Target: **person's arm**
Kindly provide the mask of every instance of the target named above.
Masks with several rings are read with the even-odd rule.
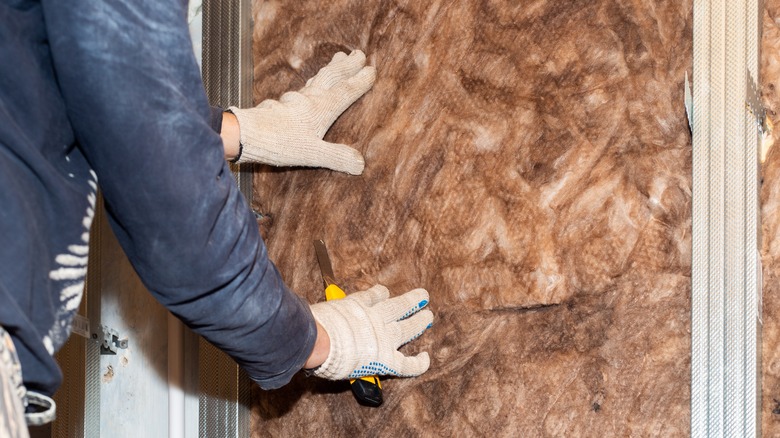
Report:
[[[230,162],[234,162],[240,153],[241,149],[240,142],[240,132],[238,122],[234,114],[228,111],[224,111],[221,107],[215,106],[210,106],[210,112],[209,123],[213,131],[220,134],[224,147],[225,159]]]
[[[183,4],[177,0],[104,1],[80,3],[78,7],[60,0],[44,0],[44,10],[56,75],[79,146],[99,178],[111,227],[142,281],[161,303],[198,333],[236,360],[261,387],[270,389],[285,385],[303,366],[316,368],[315,375],[330,379],[345,379],[368,372],[406,376],[418,375],[429,368],[428,353],[406,358],[397,348],[420,335],[432,322],[433,314],[427,309],[428,293],[421,288],[391,299],[386,288],[379,286],[340,299],[310,306],[286,287],[274,265],[269,260],[252,212],[238,189],[227,165],[223,141],[209,123],[211,115],[191,47]],[[326,83],[329,75],[317,76]]]
[[[318,367],[324,363],[328,357],[330,349],[330,339],[328,334],[320,323],[316,323],[317,336],[314,347],[304,366],[305,369],[313,369]]]
[[[229,161],[234,161],[240,152],[240,131],[238,121],[235,115],[230,112],[223,112],[222,122],[220,134],[223,143],[225,159]]]
[[[59,84],[79,146],[98,177],[113,230],[140,278],[157,299],[189,326],[232,357],[265,389],[283,386],[311,357],[316,338],[316,327],[309,305],[287,289],[267,254],[251,210],[237,188],[226,163],[222,140],[209,126],[209,109],[189,39],[184,3],[177,0],[105,1],[78,3],[56,0],[43,0],[50,47]]]

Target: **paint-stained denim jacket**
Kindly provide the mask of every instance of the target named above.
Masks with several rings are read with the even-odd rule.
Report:
[[[58,0],[0,0],[0,325],[11,334],[20,357],[26,387],[49,395],[60,385],[61,373],[51,356],[68,338],[72,317],[81,299],[86,272],[89,229],[94,214],[97,187],[101,189],[112,229],[141,279],[154,296],[190,327],[233,357],[263,388],[283,386],[302,367],[317,335],[308,305],[287,289],[267,254],[252,213],[237,188],[224,160],[221,140],[210,125],[210,113],[189,37],[184,0],[108,0],[77,2]]]

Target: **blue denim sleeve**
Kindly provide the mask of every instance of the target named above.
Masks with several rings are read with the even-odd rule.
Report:
[[[253,214],[237,188],[224,158],[221,140],[210,125],[210,111],[192,49],[186,21],[186,0],[88,1],[43,0],[44,13],[56,75],[78,143],[88,161],[97,174],[113,230],[141,279],[158,300],[199,334],[234,358],[262,388],[276,388],[288,382],[294,373],[300,370],[312,349],[317,332],[308,305],[286,287],[274,265],[269,260]]]
[[[221,130],[223,118],[223,114],[224,110],[222,108],[215,106],[210,106],[210,114],[209,123],[212,128],[216,133],[221,134]]]

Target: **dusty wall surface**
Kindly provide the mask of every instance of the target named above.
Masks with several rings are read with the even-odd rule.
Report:
[[[507,2],[487,1],[351,1],[307,2],[255,0],[255,98],[257,102],[300,87],[338,51],[363,50],[379,73],[375,87],[337,120],[325,139],[355,145],[367,159],[365,174],[354,177],[323,170],[261,170],[255,178],[256,208],[268,216],[263,225],[271,256],[289,285],[312,302],[324,299],[312,239],[326,239],[337,275],[348,292],[383,282],[396,295],[418,286],[429,289],[435,326],[403,352],[430,351],[432,368],[420,378],[385,381],[385,405],[377,410],[357,406],[346,385],[299,377],[281,391],[254,391],[253,428],[255,436],[685,436],[689,429],[691,144],[682,102],[684,72],[692,69],[692,1],[603,0]]]

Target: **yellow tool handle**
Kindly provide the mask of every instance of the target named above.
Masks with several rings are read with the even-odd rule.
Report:
[[[326,300],[336,300],[341,299],[346,297],[345,292],[335,284],[329,284],[325,290]],[[373,385],[377,385],[381,390],[381,383],[377,376],[366,376],[359,379],[363,380]],[[355,379],[350,379],[350,384],[354,384]]]
[[[329,284],[325,290],[326,299],[328,301],[341,299],[346,297],[345,292],[335,284]]]

